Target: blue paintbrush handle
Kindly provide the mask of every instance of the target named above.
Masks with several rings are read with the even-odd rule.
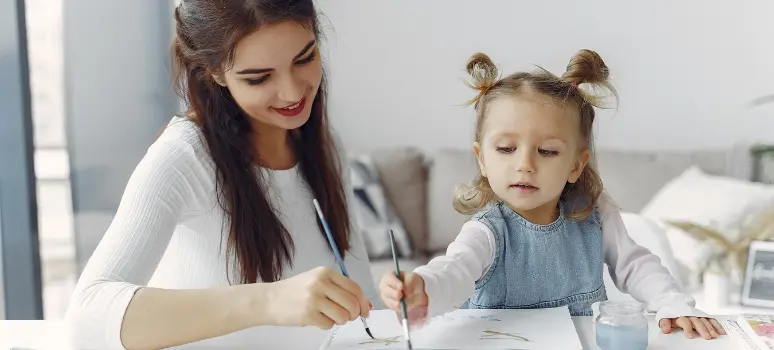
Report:
[[[347,270],[340,253],[327,222],[324,217],[323,213],[318,201],[315,198],[313,201],[315,209],[319,217],[325,232],[330,245],[332,249],[341,271],[344,276],[349,277]]]
[[[329,226],[328,225],[327,220],[325,220],[323,213],[318,201],[314,198],[313,203],[325,232],[330,245],[340,268],[341,272],[344,276],[350,278],[338,248],[333,237]],[[371,333],[368,325],[365,319],[361,317],[361,320],[369,336],[373,337]]]

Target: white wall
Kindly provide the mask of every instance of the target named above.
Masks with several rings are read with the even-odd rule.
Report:
[[[125,1],[86,0],[65,0],[63,6],[65,93],[65,110],[71,186],[72,186],[76,250],[79,274],[108,227],[121,198],[129,176],[165,124],[178,109],[178,103],[170,84],[170,68],[169,48],[172,26],[172,3],[157,0]]]
[[[563,1],[465,0],[400,0],[378,1],[350,0],[319,0],[328,27],[326,48],[328,52],[331,83],[330,114],[346,145],[354,148],[399,145],[415,145],[430,151],[445,147],[468,147],[472,141],[473,110],[459,106],[475,94],[462,83],[466,59],[476,50],[487,53],[508,72],[538,64],[560,75],[572,54],[582,47],[597,50],[609,66],[621,98],[617,115],[601,114],[598,120],[597,146],[605,148],[648,149],[713,149],[727,147],[739,141],[761,140],[774,142],[774,105],[751,110],[744,105],[754,98],[774,91],[774,4],[771,0],[713,1],[658,1],[636,2],[611,0]]]

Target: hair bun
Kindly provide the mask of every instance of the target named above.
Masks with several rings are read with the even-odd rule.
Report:
[[[466,67],[466,71],[472,77],[472,82],[467,84],[472,88],[479,91],[479,94],[468,103],[472,104],[479,100],[497,81],[498,75],[498,70],[491,59],[485,54],[479,52],[472,55],[468,60]]]
[[[583,83],[602,84],[606,83],[609,77],[609,70],[605,63],[602,59],[599,54],[592,50],[584,49],[579,51],[573,56],[568,64],[566,72],[562,76],[562,80],[570,83],[579,84]]]

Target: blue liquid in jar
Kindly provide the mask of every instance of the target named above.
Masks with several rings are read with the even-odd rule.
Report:
[[[648,329],[647,325],[638,326],[632,325],[621,325],[599,324],[596,325],[596,341],[599,348],[603,350],[645,350],[648,345]]]

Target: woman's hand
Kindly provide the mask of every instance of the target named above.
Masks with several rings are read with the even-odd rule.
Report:
[[[406,308],[408,313],[407,318],[410,324],[415,325],[419,325],[425,322],[427,316],[428,298],[424,286],[424,281],[420,275],[412,273],[403,273],[403,283],[398,279],[395,273],[388,272],[383,275],[379,286],[381,297],[386,306],[396,312],[398,317],[402,319],[400,301],[405,295]]]
[[[673,319],[661,319],[659,325],[664,334],[669,334],[675,328],[682,328],[687,338],[694,338],[694,331],[698,332],[701,337],[705,339],[713,339],[726,333],[722,326],[714,319],[701,317],[681,317]]]
[[[335,324],[342,325],[359,317],[368,317],[372,304],[366,299],[362,290],[355,282],[339,273],[327,268],[319,267],[284,280],[272,283],[269,287],[266,309],[276,325],[285,326],[313,326],[328,330]]]

